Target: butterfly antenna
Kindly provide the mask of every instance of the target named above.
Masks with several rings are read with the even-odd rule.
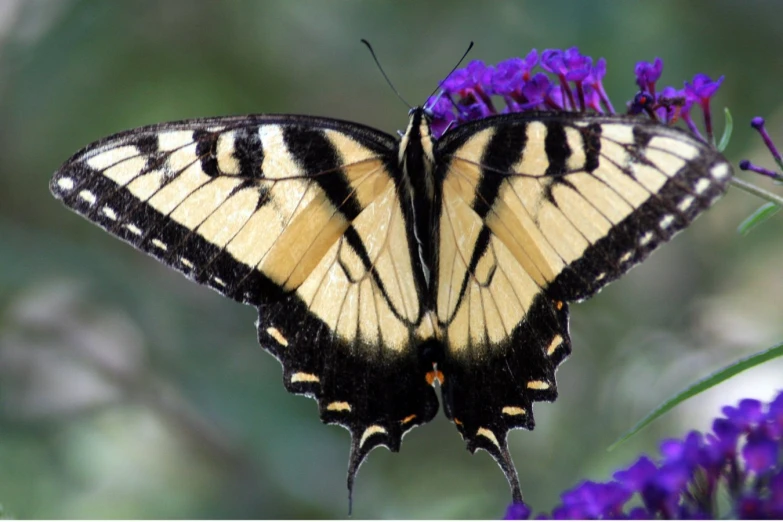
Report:
[[[382,67],[370,43],[366,39],[361,39],[362,43],[367,46],[377,66],[390,87],[393,91],[403,103],[411,110],[412,107],[401,95],[394,86]]]
[[[460,59],[455,65],[450,72],[444,79],[439,82],[437,86],[430,95],[427,99],[431,98],[441,87],[446,80],[453,74],[464,60],[474,45],[474,41],[471,41],[468,47]]]

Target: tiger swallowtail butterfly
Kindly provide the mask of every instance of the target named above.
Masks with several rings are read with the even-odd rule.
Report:
[[[416,108],[410,111],[408,127],[400,139],[361,124],[325,118],[293,115],[254,115],[189,120],[143,127],[96,141],[73,156],[54,174],[50,191],[69,208],[195,281],[258,310],[258,342],[281,362],[286,390],[316,398],[322,422],[342,425],[350,431],[349,492],[361,462],[377,445],[398,451],[405,432],[434,418],[439,404],[433,384],[439,383],[444,410],[472,451],[483,448],[501,465],[516,500],[522,500],[517,474],[507,447],[508,430],[534,427],[533,402],[556,400],[555,369],[571,352],[567,303],[588,298],[621,275],[694,220],[725,191],[733,168],[716,150],[683,131],[636,117],[534,112],[492,116],[454,127],[435,140],[427,110]]]

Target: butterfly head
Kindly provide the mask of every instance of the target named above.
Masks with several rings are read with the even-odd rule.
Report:
[[[416,167],[410,164],[410,160],[414,158],[421,158],[425,161],[423,166],[427,172],[431,172],[431,166],[435,163],[434,150],[434,139],[432,135],[431,126],[432,121],[425,108],[420,106],[412,108],[409,112],[409,122],[405,132],[400,140],[399,149],[399,161],[401,166],[405,169],[409,170]]]

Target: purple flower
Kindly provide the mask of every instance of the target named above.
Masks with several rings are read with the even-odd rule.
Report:
[[[541,67],[548,72],[555,74],[559,76],[561,75],[565,76],[567,69],[565,64],[563,51],[558,49],[547,49],[543,51],[541,58]]]
[[[770,424],[771,429],[777,438],[783,438],[783,394],[779,394],[770,404],[767,416],[767,420]]]
[[[708,75],[699,73],[695,75],[692,83],[685,82],[685,91],[686,95],[693,98],[699,104],[708,103],[710,98],[715,94],[722,83],[724,79],[724,76],[719,77],[717,81],[712,81]]]
[[[563,91],[562,85],[552,85],[547,94],[545,100],[547,107],[551,107],[555,109],[555,110],[566,111],[566,107],[567,105]]]
[[[763,473],[771,469],[778,462],[779,443],[772,438],[764,425],[748,434],[747,441],[742,450],[742,454],[746,464],[747,469],[756,473],[756,474]]]
[[[437,137],[441,136],[448,128],[456,122],[457,118],[453,111],[454,105],[451,100],[444,95],[440,95],[436,98],[431,98],[425,105],[428,109],[432,119],[432,123],[431,127],[433,134]]]
[[[538,64],[538,53],[536,49],[532,49],[524,59],[523,61],[524,63],[522,70],[523,70],[523,80],[527,81],[530,78],[532,69]]]
[[[591,73],[585,81],[585,85],[591,87],[595,92],[601,101],[606,110],[611,114],[615,112],[613,107],[604,88],[602,81],[606,73],[606,61],[604,58],[600,58],[592,68]]]
[[[459,118],[468,121],[481,119],[496,113],[494,109],[481,101],[476,102],[464,107],[460,112]]]
[[[463,96],[477,89],[483,89],[484,86],[488,85],[492,72],[482,61],[474,60],[469,63],[466,68],[455,70],[441,85],[444,91],[450,94],[457,94]]]
[[[672,464],[681,463],[685,465],[690,472],[703,463],[704,452],[703,447],[703,435],[699,432],[695,431],[691,431],[686,437],[684,441],[673,439],[666,440],[661,443],[660,448],[665,463]]]
[[[614,108],[602,84],[607,71],[606,59],[601,58],[596,61],[591,57],[581,54],[577,46],[566,49],[546,49],[540,55],[534,48],[524,58],[514,57],[492,66],[477,60],[471,61],[466,67],[453,71],[441,84],[441,91],[426,104],[432,116],[433,135],[437,138],[449,129],[466,122],[501,113],[515,113],[528,111],[585,112],[616,114]],[[712,129],[709,114],[709,101],[722,81],[722,77],[713,83],[706,75],[696,75],[690,84],[686,84],[688,94],[667,87],[660,95],[656,95],[655,84],[661,74],[663,63],[659,57],[653,63],[639,62],[636,66],[637,84],[645,86],[628,105],[628,112],[634,114],[645,113],[655,120],[671,125],[682,119],[696,136],[701,135],[690,113],[692,106],[701,107],[705,112],[705,126],[709,137]],[[496,97],[502,98],[501,105],[497,105]],[[537,66],[545,72],[536,71]]]
[[[604,113],[602,106],[603,101],[599,92],[592,86],[587,84],[583,86],[581,99],[584,100],[583,104],[587,109],[591,109],[600,114]],[[611,105],[609,105],[608,109],[612,109]]]
[[[769,485],[770,492],[769,503],[769,513],[775,518],[783,518],[783,471],[780,471],[771,478]]]
[[[739,499],[737,513],[740,519],[761,519],[765,518],[763,511],[763,506],[761,500],[751,495]]]
[[[653,63],[642,61],[637,63],[635,67],[636,83],[642,91],[649,91],[654,97],[656,92],[655,84],[662,74],[663,62],[661,58],[656,57]]]
[[[563,107],[567,110],[576,110],[576,105],[573,93],[568,83],[569,62],[578,66],[581,64],[580,55],[576,47],[573,47],[565,52],[558,49],[548,49],[543,52],[541,58],[541,67],[545,70],[556,75],[560,83],[560,88],[563,94]]]
[[[735,426],[740,432],[747,432],[753,426],[757,424],[762,418],[762,405],[760,401],[749,399],[745,399],[740,402],[738,407],[726,406],[721,410],[724,414]]]
[[[691,121],[689,111],[693,103],[697,104],[701,107],[704,117],[708,140],[713,141],[713,134],[710,105],[710,101],[724,80],[724,75],[713,82],[708,75],[699,73],[695,75],[692,83],[685,82],[684,92],[686,97],[686,103],[683,109],[683,117],[688,125],[693,129],[695,126],[688,122]]]
[[[664,464],[658,471],[655,482],[659,487],[668,493],[677,494],[678,496],[680,490],[686,485],[692,474],[689,466],[685,463],[683,461]]]
[[[524,69],[525,63],[523,59],[519,58],[513,58],[497,63],[492,78],[492,86],[494,94],[504,95],[519,92],[524,84],[525,80],[523,77],[525,71]]]
[[[538,73],[527,81],[522,89],[524,95],[530,108],[541,109],[547,108],[548,103],[547,100],[553,87],[548,76],[542,73]],[[562,105],[557,105],[549,108],[560,108]]]
[[[690,477],[687,468],[679,463],[662,465],[645,485],[641,487],[640,492],[646,508],[651,512],[663,514],[665,518],[672,518],[677,511],[682,491]]]
[[[579,514],[579,518],[592,518],[609,517],[614,518],[622,515],[622,507],[630,498],[633,494],[616,481],[605,484],[587,481],[576,488],[566,492],[562,496],[563,504],[559,511],[553,511],[553,517],[558,518],[567,513],[571,515]]]
[[[760,117],[754,117],[751,121],[751,127],[758,131],[771,154],[780,168],[783,169],[783,160],[780,153],[772,140],[765,127],[765,120]],[[774,179],[779,181],[783,181],[783,174],[754,164],[746,159],[739,162],[739,168],[742,170],[751,171]],[[770,407],[770,414],[773,418],[771,429],[780,436],[783,435],[783,399],[779,404],[773,403]]]
[[[593,67],[591,72],[592,76],[592,82],[595,82],[595,84],[600,84],[602,81],[606,73],[606,58],[600,58]]]
[[[582,55],[578,51],[575,46],[564,53],[564,61],[568,70],[566,74],[566,78],[567,82],[574,82],[577,90],[577,99],[579,102],[579,110],[584,112],[586,107],[586,103],[583,83],[589,76],[592,72],[592,58]]]
[[[492,79],[492,92],[499,95],[506,95],[519,94],[526,82],[530,80],[532,73],[532,69],[538,64],[538,55],[537,50],[533,49],[524,59],[520,58],[512,58],[498,63],[493,72]]]
[[[526,520],[530,517],[531,511],[529,507],[525,504],[520,502],[515,502],[510,505],[507,509],[503,520]]]
[[[781,155],[777,148],[772,141],[765,127],[765,122],[763,118],[759,117],[756,117],[751,120],[751,126],[759,132],[767,147],[778,164],[781,164]]]
[[[582,55],[575,46],[565,51],[563,59],[566,67],[566,77],[568,81],[583,82],[592,71],[592,58]]]
[[[634,520],[648,520],[654,517],[645,509],[641,507],[635,507],[628,513],[628,518]]]
[[[783,422],[783,391],[770,404],[765,405],[758,401],[746,399],[737,405],[723,408],[724,416],[713,421],[713,432],[705,435],[696,431],[689,432],[684,439],[667,439],[660,444],[662,459],[658,464],[644,455],[629,467],[614,474],[614,481],[606,483],[586,481],[561,495],[561,503],[552,510],[551,519],[643,518],[690,519],[735,518],[782,518],[783,513],[783,466],[779,459],[783,442],[780,427]],[[718,513],[718,508],[726,502],[717,502],[718,483],[725,483],[731,513]],[[641,497],[644,507],[625,507],[637,494]],[[737,445],[744,435],[746,440],[740,455],[737,451]],[[549,518],[545,513],[537,518]]]
[[[655,464],[647,456],[641,456],[638,461],[629,468],[615,473],[614,478],[625,485],[629,490],[636,491],[640,490],[644,485],[652,479],[657,471]]]
[[[734,423],[727,419],[723,418],[718,418],[713,423],[713,429],[714,437],[709,438],[712,446],[719,450],[721,458],[733,458],[736,454],[736,450],[738,439],[740,434],[740,430]]]

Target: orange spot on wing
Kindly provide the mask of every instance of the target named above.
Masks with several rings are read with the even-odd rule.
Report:
[[[463,424],[460,420],[455,417],[453,420],[456,425],[460,426],[464,425]]]
[[[410,422],[416,418],[416,416],[415,414],[411,414],[404,418],[401,422],[402,424],[406,424]]]
[[[442,385],[445,381],[444,375],[441,371],[437,370],[430,371],[425,376],[427,383],[432,386],[436,380]]]
[[[556,300],[555,305],[557,309],[557,310],[561,310],[563,307],[564,303],[561,301],[557,301]]]

